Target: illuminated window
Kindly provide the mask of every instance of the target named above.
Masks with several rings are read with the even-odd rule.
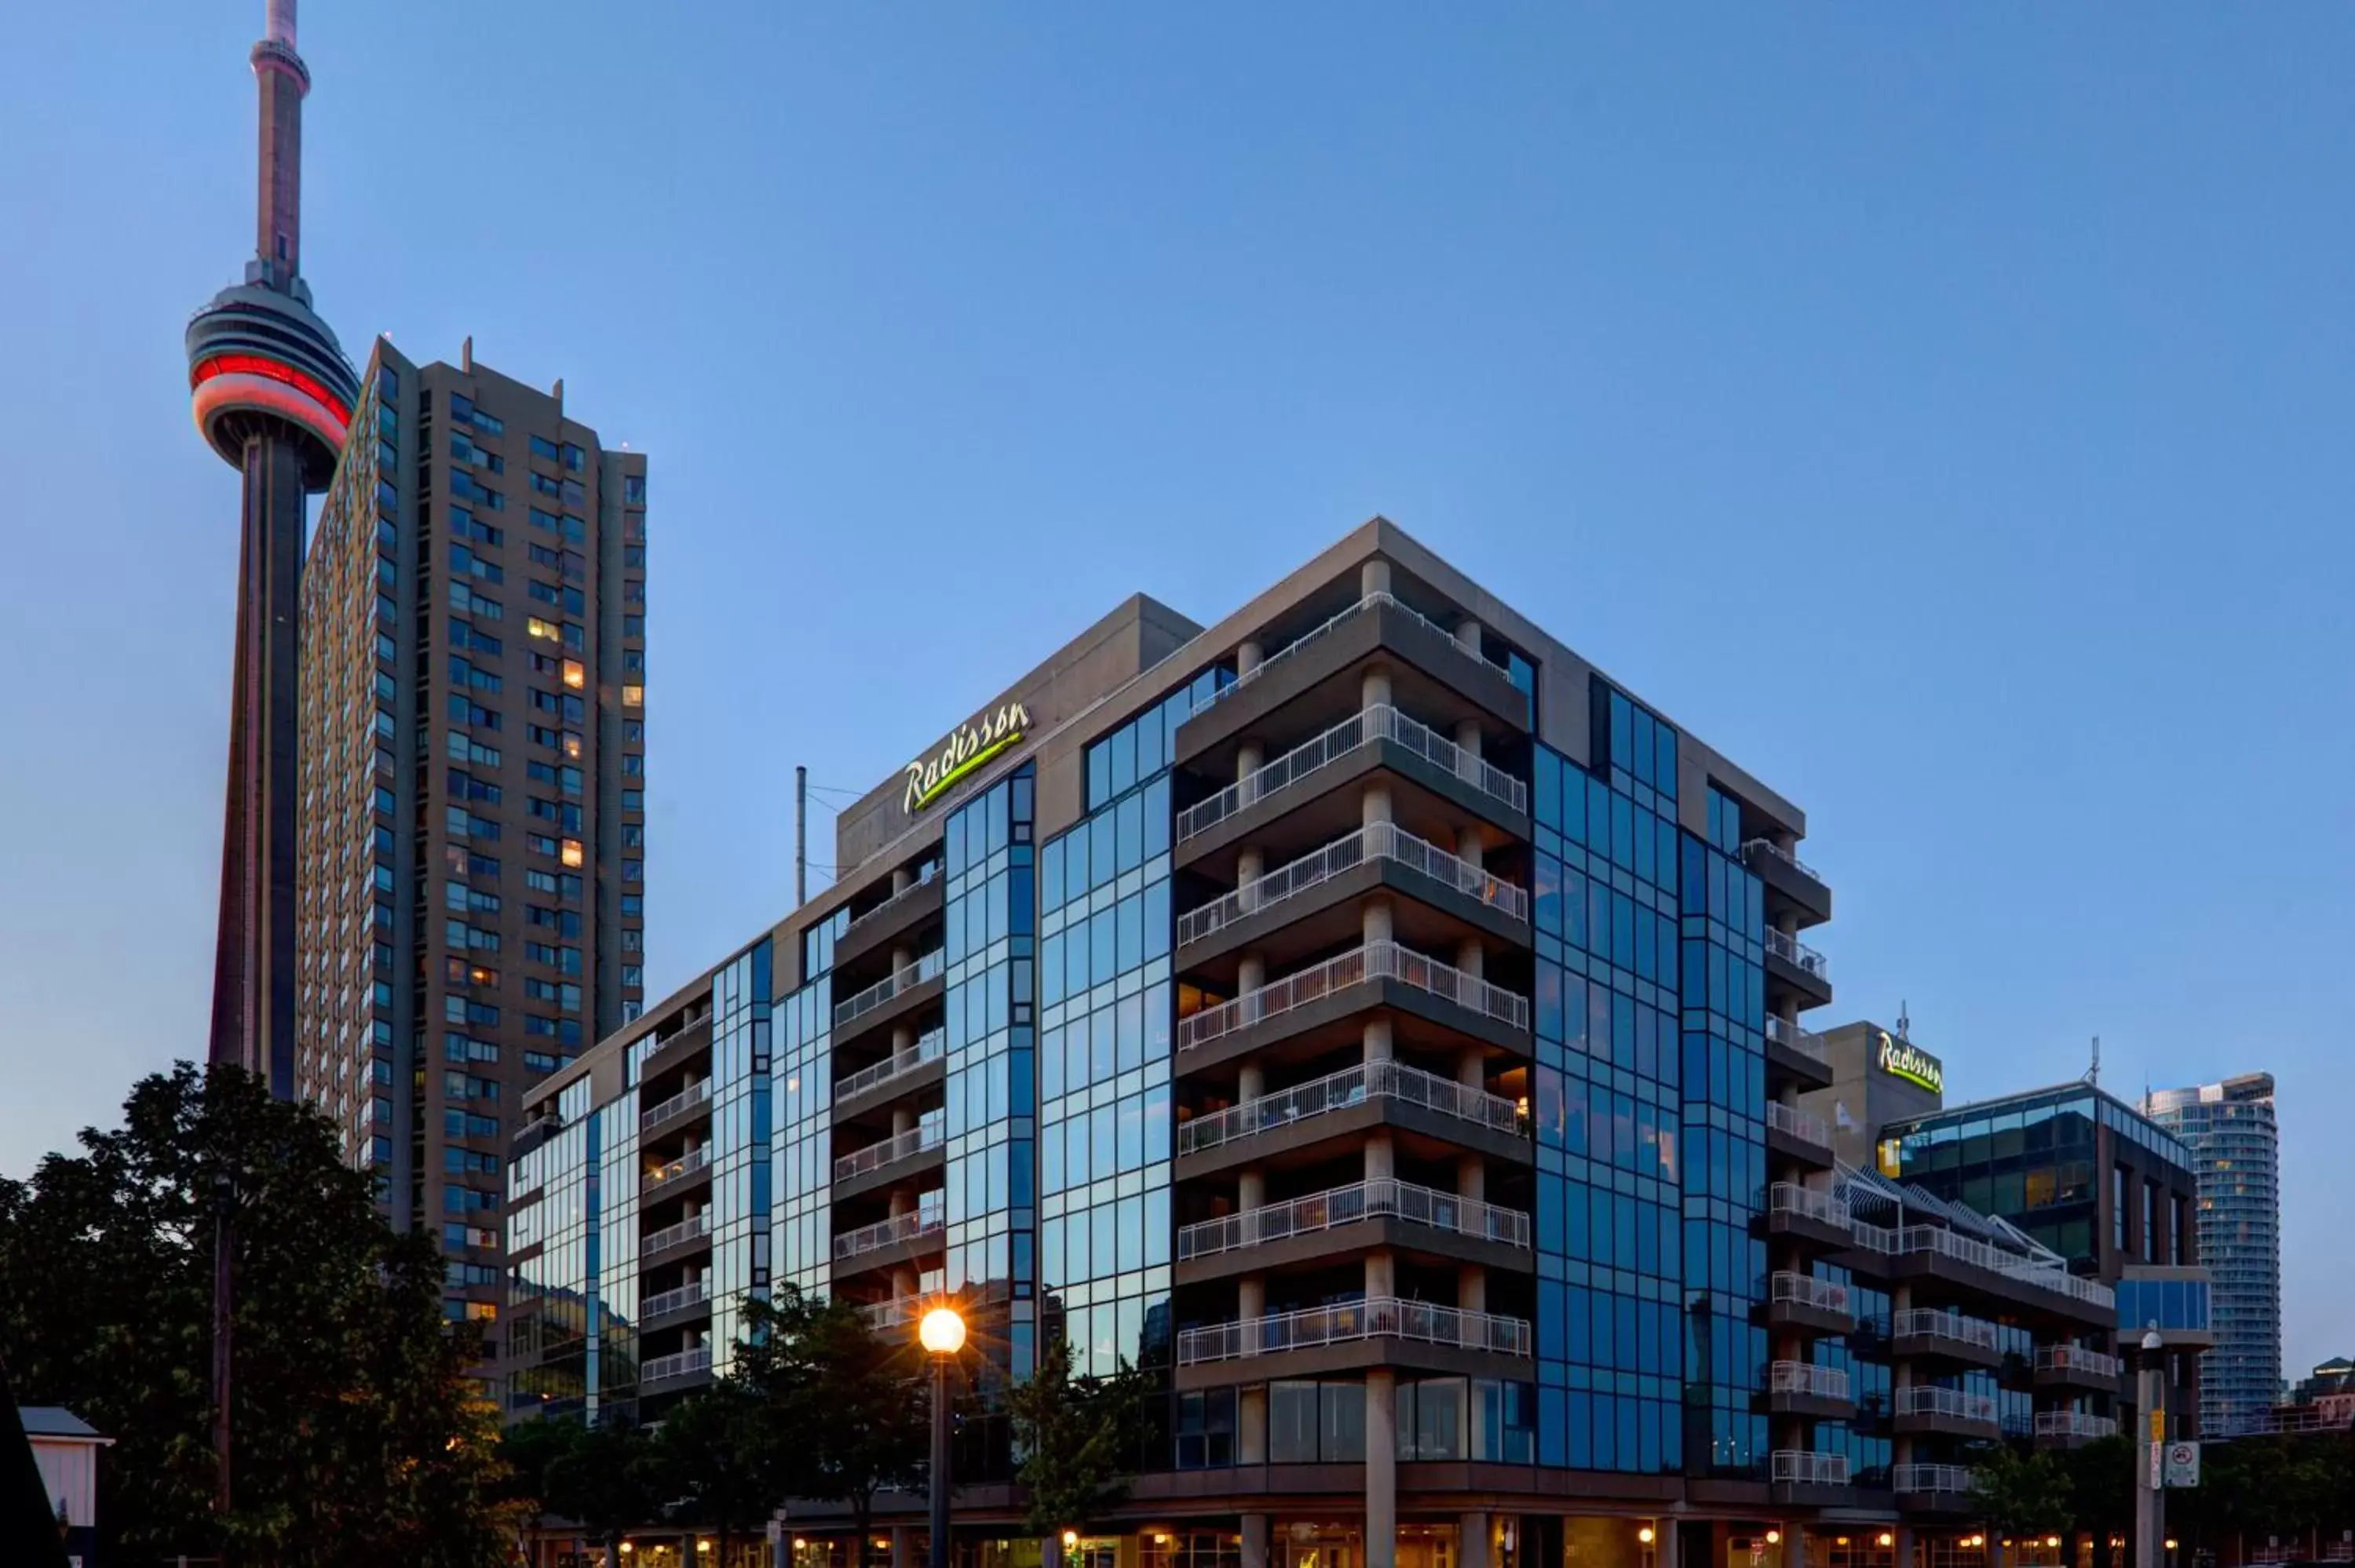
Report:
[[[577,760],[582,754],[582,736],[578,732],[565,731],[561,736],[561,749],[568,758]]]
[[[557,641],[561,637],[559,624],[536,617],[527,617],[527,634],[532,638]]]
[[[623,685],[622,689],[622,700],[624,706],[634,707],[643,705],[644,698],[644,688],[642,684],[632,683]]]
[[[579,661],[568,660],[563,662],[562,678],[565,685],[575,690],[581,689],[585,683],[585,666]]]
[[[583,864],[584,853],[582,842],[577,840],[568,839],[563,841],[561,852],[562,863],[570,867],[579,867]]]

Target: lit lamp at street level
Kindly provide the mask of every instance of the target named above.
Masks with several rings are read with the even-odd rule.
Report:
[[[949,1568],[950,1430],[948,1403],[948,1368],[965,1342],[965,1326],[958,1311],[944,1306],[928,1310],[919,1322],[919,1340],[932,1361],[929,1568]]]

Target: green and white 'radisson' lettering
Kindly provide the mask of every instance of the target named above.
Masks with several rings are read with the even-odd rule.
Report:
[[[954,733],[936,754],[907,764],[903,809],[911,814],[924,808],[959,779],[1021,740],[1030,720],[1026,708],[1018,702],[1002,705],[993,716],[982,717]]]
[[[1896,1039],[1885,1031],[1877,1031],[1877,1065],[1884,1071],[1935,1093],[1943,1094],[1943,1066],[1938,1058],[1908,1043]]]

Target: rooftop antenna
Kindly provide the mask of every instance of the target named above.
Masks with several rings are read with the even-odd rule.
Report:
[[[1897,1017],[1895,1033],[1901,1040],[1910,1040],[1910,1020],[1907,1010],[1907,1003],[1901,998],[1900,1011]]]
[[[2083,1081],[2095,1087],[2099,1086],[2101,1065],[2101,1049],[2099,1036],[2092,1037],[2090,1066]]]

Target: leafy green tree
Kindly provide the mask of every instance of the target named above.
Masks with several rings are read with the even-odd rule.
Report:
[[[654,1442],[654,1462],[665,1498],[679,1499],[688,1521],[711,1526],[717,1538],[718,1562],[727,1563],[732,1538],[759,1530],[783,1498],[780,1466],[787,1446],[778,1439],[785,1429],[753,1391],[730,1378],[685,1401],[663,1416]]]
[[[1068,1529],[1085,1532],[1126,1498],[1144,1424],[1145,1375],[1124,1361],[1110,1379],[1074,1374],[1074,1353],[1066,1338],[1059,1332],[1041,1354],[1036,1373],[1009,1392],[1007,1400],[1018,1451],[1023,1456],[1018,1474],[1028,1495],[1028,1529],[1043,1539],[1053,1539]]]
[[[1981,1449],[1973,1462],[1973,1497],[1980,1511],[1999,1536],[2017,1538],[2055,1531],[2069,1523],[2070,1496],[2066,1476],[2051,1453],[2023,1450],[2007,1444],[1989,1444]]]
[[[117,1441],[101,1472],[102,1553],[124,1559],[203,1553],[286,1567],[490,1568],[506,1555],[498,1513],[502,1473],[493,1414],[466,1375],[481,1351],[476,1335],[442,1319],[443,1265],[429,1235],[396,1235],[376,1213],[370,1177],[342,1161],[333,1125],[308,1107],[272,1099],[261,1081],[235,1068],[180,1065],[133,1086],[119,1129],[83,1131],[80,1155],[50,1155],[28,1181],[0,1181],[0,1340],[8,1346],[20,1399],[69,1405]],[[233,1218],[232,1510],[214,1515],[210,1357],[214,1236],[224,1200]]]
[[[2108,1543],[2113,1538],[2129,1539],[2134,1527],[2134,1473],[2137,1457],[2135,1442],[2122,1435],[2097,1439],[2054,1457],[2067,1487],[2071,1529],[2088,1534],[2094,1542],[2095,1568],[2109,1568],[2115,1556]]]
[[[651,1440],[642,1429],[615,1419],[587,1425],[570,1422],[552,1424],[568,1436],[548,1460],[542,1499],[548,1511],[579,1523],[588,1534],[604,1544],[606,1568],[619,1568],[621,1538],[625,1530],[649,1521],[656,1509],[656,1461]]]
[[[782,1455],[768,1476],[778,1495],[843,1503],[852,1513],[858,1532],[858,1568],[868,1568],[875,1496],[883,1489],[913,1489],[924,1482],[928,1462],[930,1411],[922,1353],[912,1343],[888,1340],[875,1333],[857,1306],[805,1295],[791,1286],[781,1286],[768,1301],[748,1298],[731,1380],[759,1403]]]

